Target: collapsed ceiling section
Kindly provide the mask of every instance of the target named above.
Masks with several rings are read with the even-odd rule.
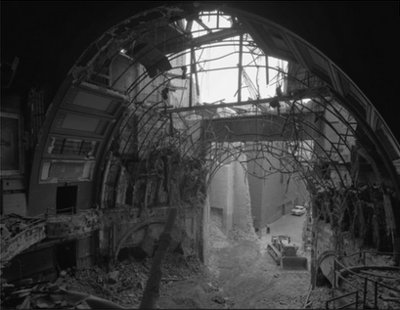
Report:
[[[35,155],[31,178],[30,201],[31,206],[43,205],[37,187],[43,184],[66,182],[87,182],[95,203],[104,208],[126,198],[118,196],[119,189],[132,187],[139,179],[148,178],[166,167],[165,156],[178,153],[181,158],[196,159],[193,168],[200,161],[210,180],[219,167],[246,154],[248,160],[256,162],[272,156],[280,162],[264,171],[262,177],[275,173],[299,173],[312,191],[320,192],[351,188],[366,185],[383,186],[400,197],[398,173],[394,168],[400,159],[400,147],[378,112],[352,81],[334,64],[315,48],[289,31],[262,18],[224,6],[203,7],[190,4],[179,7],[163,7],[134,16],[111,28],[87,48],[70,71],[68,77],[50,109],[42,131],[42,139]]]
[[[219,145],[211,142],[226,142],[259,143],[264,150],[266,141],[287,141],[281,151],[292,155],[302,149],[305,140],[313,141],[312,151],[313,157],[299,160],[310,167],[310,161],[331,165],[338,173],[340,182],[345,185],[337,166],[341,164],[350,175],[349,163],[357,132],[364,130],[367,125],[381,131],[383,124],[375,110],[354,86],[348,78],[322,55],[289,32],[285,32],[275,25],[240,15],[228,8],[224,8],[207,11],[179,8],[173,9],[165,7],[128,19],[110,30],[88,48],[72,70],[76,83],[89,83],[121,94],[128,103],[127,112],[113,144],[114,150],[128,158],[144,158],[151,148],[171,143],[182,148],[183,153],[198,156],[204,149],[204,145]],[[227,89],[219,98],[210,102],[207,95],[211,87]],[[217,86],[208,84],[204,80],[219,81],[213,74],[225,72]],[[343,102],[347,96],[357,99],[357,104],[350,106]],[[375,123],[371,124],[359,123],[360,116]],[[396,144],[388,134],[389,144]],[[242,147],[240,151],[245,152],[248,147]]]

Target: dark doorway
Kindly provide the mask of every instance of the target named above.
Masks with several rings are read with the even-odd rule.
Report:
[[[56,245],[55,249],[55,253],[56,265],[58,269],[58,271],[65,270],[69,268],[76,267],[76,242],[74,241],[69,241],[71,242],[67,242]]]
[[[58,187],[57,189],[56,206],[57,214],[63,213],[67,213],[71,214],[76,213],[77,193],[77,186],[64,186],[62,187]]]

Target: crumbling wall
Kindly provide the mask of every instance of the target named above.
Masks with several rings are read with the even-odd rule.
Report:
[[[316,277],[318,270],[321,267],[317,264],[322,263],[321,259],[328,252],[334,253],[339,256],[340,254],[337,250],[337,242],[341,242],[341,247],[343,250],[342,254],[346,256],[354,253],[358,253],[362,248],[362,243],[360,239],[355,239],[348,233],[343,233],[340,237],[339,241],[337,237],[329,224],[325,222],[320,220],[315,223],[313,237],[314,238],[313,243],[314,244],[312,260],[313,259],[311,272],[314,274],[313,277]],[[333,260],[329,260],[329,262],[325,262],[324,269],[324,276],[330,275],[331,277],[333,274]],[[328,279],[333,284],[333,277]],[[317,280],[316,285],[320,284]]]
[[[221,229],[226,235],[254,236],[253,217],[251,211],[251,204],[249,184],[247,170],[245,166],[246,154],[241,154],[236,160],[223,166],[217,171],[210,184],[210,198],[211,216],[218,217],[218,212],[213,212],[213,209],[222,209]],[[218,221],[218,218],[214,218],[213,221]]]
[[[110,206],[110,201],[102,206],[108,207],[103,210],[104,214],[100,236],[100,246],[102,255],[109,258],[117,258],[122,248],[140,248],[148,257],[152,257],[158,245],[159,238],[167,219],[170,208],[177,208],[178,212],[173,231],[170,249],[180,251],[185,255],[201,255],[203,246],[202,242],[203,206],[205,183],[205,174],[200,160],[189,157],[184,157],[175,146],[166,147],[157,145],[153,145],[150,149],[146,150],[147,156],[142,159],[138,159],[132,166],[125,166],[119,176],[109,174],[110,178],[116,183],[112,189],[116,195],[102,195],[108,200],[112,197],[114,206]],[[130,202],[125,198],[131,196]]]
[[[315,194],[313,198],[313,238],[312,269],[313,277],[315,277],[319,266],[317,264],[324,252],[330,251],[341,257],[360,252],[362,249],[373,249],[386,252],[393,250],[392,236],[391,236],[384,209],[385,195],[379,187],[375,186],[362,186],[357,188],[333,189],[321,191]]]
[[[235,235],[238,234],[247,237],[254,238],[255,234],[252,217],[251,210],[251,204],[249,186],[246,163],[247,157],[245,154],[240,154],[238,161],[234,161],[232,164],[233,176],[233,191],[234,195],[233,202],[233,221],[232,219],[233,232]]]
[[[128,217],[125,209],[113,210],[111,218],[108,223],[104,223],[100,235],[100,250],[103,257],[107,259],[117,258],[121,250],[125,248],[139,248],[149,257],[153,256],[166,221],[168,212],[168,208],[154,208],[152,216],[146,219],[142,218]],[[200,255],[202,251],[203,244],[202,229],[203,218],[202,208],[195,208],[188,206],[181,209],[172,232],[172,239],[170,249],[175,251],[179,248],[185,256]]]
[[[316,248],[314,250],[316,254],[316,257],[318,257],[323,253],[326,251],[335,251],[335,242],[332,229],[331,229],[330,225],[322,221],[317,221],[316,226],[315,224],[314,238],[316,239],[315,244]]]
[[[217,209],[221,210],[220,214],[221,218],[221,228],[226,234],[232,229],[233,213],[233,209],[234,189],[233,185],[234,181],[233,176],[233,172],[234,172],[232,164],[228,164],[221,167],[216,173],[211,182],[210,187],[210,195],[209,195],[211,211],[211,216],[219,216],[217,212],[213,212],[213,209]]]

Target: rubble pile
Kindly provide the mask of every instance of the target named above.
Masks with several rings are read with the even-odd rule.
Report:
[[[209,239],[210,245],[211,247],[216,249],[226,247],[230,245],[230,244],[227,237],[224,232],[222,232],[221,228],[221,224],[219,223],[217,218],[213,215],[210,220],[209,227]]]
[[[118,262],[110,266],[108,272],[103,269],[98,267],[88,270],[84,270],[76,273],[75,276],[67,276],[63,281],[70,289],[87,291],[93,294],[110,300],[117,303],[122,306],[132,308],[138,307],[145,287],[149,272],[151,267],[152,259],[146,258],[141,261],[131,260],[125,260],[122,262]],[[200,264],[196,259],[189,257],[185,259],[181,254],[168,253],[164,259],[162,270],[163,276],[161,280],[161,290],[164,285],[175,281],[179,281],[187,279],[201,271]]]
[[[33,283],[32,279],[27,279],[15,284],[2,283],[1,306],[19,309],[39,308],[44,309],[96,309],[91,303],[91,299],[110,301],[122,307],[133,308],[138,308],[146,283],[152,263],[151,259],[147,258],[140,261],[128,259],[122,262],[117,262],[107,267],[100,267],[96,266],[90,269],[82,270],[69,269],[65,271],[61,271],[58,278],[53,283]],[[191,257],[184,258],[184,256],[176,253],[168,253],[164,260],[162,268],[163,276],[161,280],[161,291],[164,286],[177,281],[185,280],[201,272],[200,262],[196,259]],[[79,292],[78,296],[75,292]]]
[[[34,284],[27,281],[25,284],[17,287],[9,284],[4,284],[2,292],[2,304],[5,308],[24,309],[61,309],[65,308],[72,309],[92,309],[86,301],[90,294],[68,294],[64,287],[61,287],[54,283],[39,283]]]
[[[319,309],[324,309],[325,307],[326,300],[332,298],[332,289],[327,287],[316,287],[316,288],[312,290],[308,299],[309,303],[307,303],[308,307],[306,308]]]
[[[168,253],[165,258],[162,269],[163,275],[162,281],[167,282],[172,279],[179,280],[183,280],[187,279],[204,271],[202,265],[198,259],[194,256],[190,256],[184,257],[183,255]]]
[[[60,285],[65,285],[67,289],[70,289],[80,291],[84,291],[103,298],[108,299],[123,306],[128,306],[138,305],[147,279],[147,275],[150,265],[146,263],[141,263],[137,264],[127,261],[116,264],[110,267],[109,272],[104,268],[96,267],[76,272],[75,275],[68,274],[63,278],[56,279]]]
[[[254,231],[254,228],[250,227],[248,227],[247,231],[244,230],[234,225],[230,231],[229,234],[229,239],[235,242],[236,241],[246,240],[250,241],[254,241],[258,240],[257,236]],[[248,226],[251,226],[250,222]]]

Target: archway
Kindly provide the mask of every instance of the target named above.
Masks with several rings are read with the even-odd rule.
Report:
[[[317,263],[331,243],[337,245],[337,252],[349,253],[356,248],[349,245],[349,239],[358,239],[374,250],[395,251],[398,196],[396,192],[398,161],[398,144],[370,102],[383,113],[394,108],[391,104],[397,97],[389,68],[396,59],[396,47],[384,48],[394,34],[388,6],[351,4],[328,6],[304,2],[289,5],[263,2],[250,2],[227,5],[182,3],[148,12],[157,2],[138,2],[128,5],[117,3],[96,6],[83,2],[59,5],[17,2],[6,2],[2,8],[2,132],[1,211],[3,216],[15,212],[40,218],[39,224],[20,231],[2,226],[2,236],[15,237],[7,246],[2,264],[15,258],[16,266],[28,266],[29,272],[18,272],[13,267],[5,274],[20,277],[53,276],[55,266],[50,258],[56,243],[71,238],[77,244],[67,254],[76,259],[77,269],[91,266],[97,257],[98,241],[102,250],[115,245],[124,232],[155,218],[165,221],[169,205],[168,196],[170,171],[178,172],[180,194],[188,207],[204,199],[203,172],[209,172],[209,180],[216,180],[214,171],[229,170],[231,164],[236,170],[231,175],[249,181],[253,226],[258,229],[284,212],[296,201],[288,195],[279,197],[280,209],[270,193],[261,196],[259,192],[264,182],[292,193],[291,183],[295,174],[307,185],[314,199],[312,213],[317,235],[312,245]],[[187,246],[206,259],[203,243],[207,240],[207,223],[209,207],[199,203],[197,208],[183,208],[178,221],[190,234]],[[201,80],[217,71],[217,63],[227,59],[234,60],[217,72],[231,72],[229,76],[206,85]],[[64,76],[68,76],[48,111],[44,127],[40,126],[53,96],[52,87],[57,88]],[[230,92],[214,99],[204,97],[213,89],[213,83]],[[67,75],[65,70],[97,35],[99,36]],[[290,71],[277,67],[274,61],[288,61]],[[318,47],[321,52],[286,29],[282,24]],[[376,60],[384,60],[389,65],[370,66]],[[127,16],[126,22],[104,30]],[[396,119],[389,114],[382,114],[387,122]],[[266,19],[249,14],[247,10],[263,15]],[[358,83],[359,90],[341,68]],[[29,242],[20,247],[15,246],[29,237]],[[210,24],[218,14],[220,24]],[[167,170],[169,164],[184,168]],[[218,56],[208,54],[212,51],[222,51]],[[95,232],[101,223],[100,239]],[[38,134],[39,144],[32,158]],[[282,82],[280,95],[276,81]],[[249,55],[258,59],[250,64]],[[62,263],[61,254],[53,259]],[[29,187],[29,205],[25,199]],[[268,84],[272,93],[265,95]],[[392,4],[394,15],[398,5]],[[169,64],[175,68],[165,71]],[[11,223],[18,217],[9,217]]]
[[[265,106],[287,102],[296,102],[288,112],[284,126],[288,123],[287,119],[292,118],[292,125],[301,122],[293,117],[295,110],[315,112],[315,108],[303,103],[303,98],[312,99],[313,104],[331,112],[347,126],[347,132],[340,132],[326,120],[322,119],[336,133],[337,141],[329,141],[330,150],[322,150],[326,158],[332,151],[343,161],[343,157],[339,149],[343,146],[350,150],[350,139],[356,137],[361,160],[367,161],[374,171],[381,171],[377,181],[382,185],[386,196],[393,191],[393,201],[399,196],[397,175],[393,164],[399,157],[398,144],[378,112],[351,80],[333,63],[315,48],[288,30],[257,16],[225,6],[220,11],[232,17],[231,25],[209,27],[201,20],[212,13],[199,13],[205,9],[200,5],[194,7],[188,6],[165,7],[129,18],[107,31],[87,49],[73,67],[50,108],[36,152],[31,176],[29,201],[31,205],[36,206],[43,190],[53,190],[57,183],[78,183],[85,195],[92,193],[93,201],[85,200],[81,208],[91,208],[94,202],[101,203],[97,194],[101,188],[100,179],[107,169],[106,152],[116,146],[114,137],[119,133],[123,143],[116,152],[130,154],[136,146],[139,156],[159,137],[159,130],[153,130],[152,137],[148,132],[142,143],[134,141],[134,137],[146,126],[159,129],[164,128],[153,118],[147,116],[165,103],[163,99],[145,107],[146,102],[158,92],[162,96],[167,82],[178,80],[180,72],[164,77],[169,69],[176,72],[184,66],[178,64],[171,68],[171,63],[182,61],[182,57],[192,58],[191,63],[185,65],[190,82],[186,105],[173,105],[171,110],[165,108],[162,123],[171,125],[171,115],[180,115],[200,111],[213,114],[217,109],[236,109],[235,115],[240,115],[239,107],[245,107],[245,113],[254,115],[266,113]],[[196,53],[210,45],[231,38],[239,39],[235,46],[258,49],[258,55],[276,56],[289,62],[289,73],[280,72],[290,85],[284,94],[248,101],[241,100],[241,90],[236,97],[238,101],[210,107],[195,101],[197,67]],[[238,75],[239,89],[248,82],[242,69],[251,67],[242,63],[237,70],[242,70]],[[309,129],[300,131],[309,136],[318,131],[310,121],[305,121]],[[397,210],[386,203],[385,217],[397,216]],[[397,241],[398,230],[392,221],[390,229]],[[188,39],[193,23],[197,26],[197,34]],[[30,212],[39,213],[49,207],[42,201],[39,209]],[[144,111],[137,123],[133,120],[140,108]],[[142,64],[142,74],[136,72],[135,62]],[[198,125],[190,127],[196,136],[200,130]],[[201,151],[185,146],[186,151],[196,153]],[[69,175],[62,174],[66,166],[71,168]],[[123,117],[123,111],[129,111],[130,118]],[[142,120],[142,127],[132,131]],[[277,114],[272,122],[276,121],[282,116]],[[210,8],[207,4],[205,12],[212,12]],[[337,164],[332,164],[334,170],[338,172]],[[256,107],[251,113],[247,106]],[[340,109],[351,116],[341,115]],[[78,141],[74,136],[86,137]],[[336,173],[342,183],[341,173]],[[149,123],[143,125],[145,117]],[[165,81],[156,81],[162,77]],[[125,56],[120,54],[125,49]],[[335,160],[327,159],[331,163]]]
[[[123,215],[140,220],[146,209],[157,214],[165,212],[153,207],[168,202],[166,182],[150,181],[149,169],[163,180],[171,146],[184,158],[195,159],[186,163],[190,169],[199,167],[199,160],[205,160],[207,170],[215,166],[215,158],[207,161],[212,149],[218,157],[246,153],[246,143],[251,142],[260,155],[258,159],[265,159],[267,154],[282,159],[282,152],[315,192],[322,191],[318,210],[325,222],[335,223],[338,219],[332,209],[324,206],[324,194],[344,187],[348,192],[339,192],[335,198],[342,202],[344,194],[354,195],[351,183],[364,185],[373,179],[378,192],[379,218],[385,222],[385,230],[377,235],[391,234],[391,250],[396,249],[399,235],[394,219],[398,218],[398,211],[394,206],[399,197],[398,182],[395,165],[399,157],[398,144],[375,108],[350,79],[338,67],[312,46],[291,32],[262,18],[229,7],[199,6],[184,5],[157,9],[131,17],[108,30],[87,49],[72,68],[49,109],[36,150],[31,176],[29,200],[31,214],[56,213],[53,205],[58,186],[78,186],[76,199],[79,210],[98,207],[104,210],[123,208]],[[239,90],[233,101],[214,103],[197,101],[196,76],[202,74],[200,66],[204,64],[197,54],[213,45],[237,46],[238,66],[222,69],[235,71],[235,87]],[[272,67],[278,73],[280,81],[287,81],[287,88],[264,97],[256,95],[248,100],[245,93],[256,80],[249,64],[244,62],[245,50],[267,61],[269,56],[290,62],[288,72]],[[229,21],[228,26],[216,25],[210,28],[205,21],[213,15]],[[138,197],[132,197],[135,187],[140,195],[137,208],[129,208]],[[265,63],[254,65],[255,69],[268,73]],[[360,175],[360,169],[352,170],[350,162],[366,168]],[[147,193],[156,187],[161,196]],[[193,24],[198,26],[197,35],[194,35]],[[281,141],[279,147],[268,141]],[[239,142],[243,143],[239,148],[231,147]],[[347,213],[347,218],[354,215],[354,210]],[[355,202],[362,200],[355,194]],[[193,239],[202,240],[197,234]]]

